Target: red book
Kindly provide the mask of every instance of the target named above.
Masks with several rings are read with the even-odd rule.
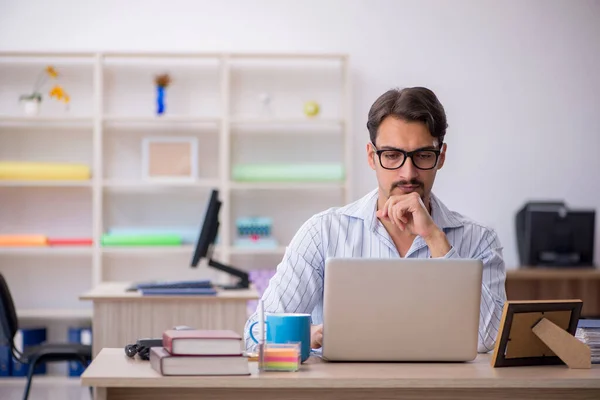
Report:
[[[48,238],[48,245],[51,246],[91,246],[93,242],[91,238]]]
[[[242,355],[242,339],[240,335],[230,330],[168,330],[163,333],[163,346],[171,355],[201,355],[205,356],[216,355]]]
[[[185,375],[189,376],[212,375],[250,375],[249,367],[247,358],[240,355],[232,356],[175,356],[171,354],[162,347],[151,347],[149,359],[152,368],[162,375]]]

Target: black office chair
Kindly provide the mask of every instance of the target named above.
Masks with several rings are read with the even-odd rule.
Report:
[[[18,361],[25,364],[29,364],[26,387],[24,392],[23,399],[27,400],[29,393],[34,370],[39,363],[50,362],[60,362],[75,361],[81,363],[85,369],[91,360],[92,353],[91,346],[71,343],[45,343],[39,346],[33,347],[22,353],[15,348],[14,337],[18,330],[18,322],[13,300],[7,284],[2,274],[0,274],[0,332],[5,340],[11,348],[12,353]]]

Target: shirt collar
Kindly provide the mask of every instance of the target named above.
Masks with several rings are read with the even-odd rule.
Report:
[[[354,218],[362,219],[365,223],[364,225],[369,227],[372,230],[374,230],[374,223],[376,220],[375,214],[378,195],[378,189],[375,189],[370,192],[360,199],[343,207],[339,211],[340,213]]]
[[[458,228],[464,226],[464,223],[453,212],[449,210],[443,202],[432,193],[431,192],[430,199],[431,207],[431,211],[432,217],[437,226],[442,229]]]
[[[340,208],[340,213],[352,217],[361,219],[365,221],[365,225],[374,230],[377,219],[375,215],[378,196],[378,189],[375,189],[357,201]],[[442,203],[440,199],[431,192],[430,200],[432,217],[437,226],[442,229],[458,228],[464,225],[462,221]]]

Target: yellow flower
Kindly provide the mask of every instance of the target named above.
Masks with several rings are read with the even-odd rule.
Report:
[[[55,97],[58,101],[62,100],[66,102],[70,101],[69,100],[69,97],[62,87],[60,85],[56,85],[50,90],[49,95],[51,97]]]
[[[68,104],[70,100],[70,99],[69,95],[65,94],[63,100],[65,104]]]
[[[46,69],[46,73],[52,78],[56,78],[58,77],[58,73],[54,67],[52,66],[47,66]]]

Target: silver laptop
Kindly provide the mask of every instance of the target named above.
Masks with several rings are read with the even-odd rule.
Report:
[[[330,258],[325,263],[323,340],[322,351],[323,358],[334,361],[471,361],[477,356],[478,330],[480,310],[482,275],[482,262],[478,260],[420,259],[404,259]]]

